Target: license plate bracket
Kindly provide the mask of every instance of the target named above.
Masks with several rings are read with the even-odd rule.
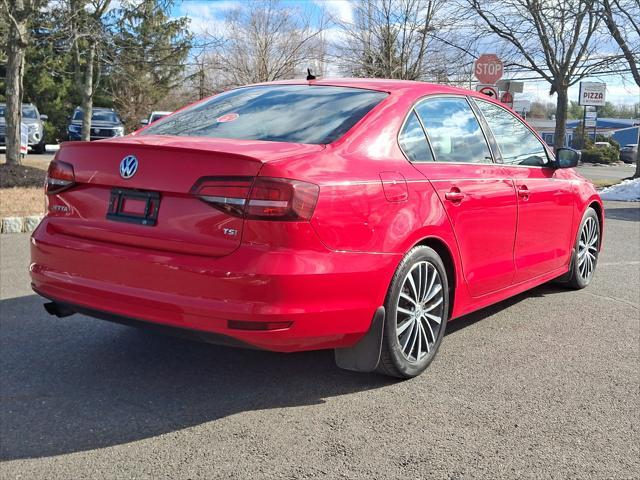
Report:
[[[146,191],[116,188],[111,189],[108,211],[106,217],[108,220],[138,224],[146,226],[156,226],[160,201],[160,192]],[[141,213],[134,212],[125,210],[125,205],[127,201],[144,203],[144,208]]]

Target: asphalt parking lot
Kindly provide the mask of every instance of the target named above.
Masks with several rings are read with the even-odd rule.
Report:
[[[28,235],[1,235],[0,412],[0,477],[4,479],[149,478],[537,478],[639,478],[640,472],[640,204],[608,202],[604,248],[593,285],[577,293],[546,285],[451,323],[438,356],[425,374],[405,383],[336,369],[331,351],[287,355],[225,348],[161,336],[76,315],[59,321],[44,313],[42,300],[30,292],[28,276]]]

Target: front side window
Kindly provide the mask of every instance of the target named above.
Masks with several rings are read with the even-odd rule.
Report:
[[[421,125],[414,111],[412,111],[407,120],[399,136],[399,143],[401,148],[409,160],[413,162],[418,162],[433,161],[433,157],[429,148],[425,134]]]
[[[140,135],[198,136],[203,137],[315,144],[328,144],[337,140],[386,97],[388,93],[355,88],[309,85],[272,85],[240,88],[223,93],[159,121],[146,128]]]
[[[426,99],[417,106],[416,110],[424,126],[435,156],[435,160],[441,162],[490,163],[492,159],[490,151],[479,123],[473,111],[465,98],[450,97]]]
[[[548,161],[546,151],[543,145],[525,124],[508,111],[492,103],[480,100],[475,100],[487,122],[499,147],[503,164],[534,166],[544,166]]]

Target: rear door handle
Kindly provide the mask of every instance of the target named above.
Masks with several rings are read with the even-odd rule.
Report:
[[[530,191],[529,191],[527,186],[525,185],[520,185],[517,191],[519,196],[524,198],[527,199],[530,195]]]
[[[464,197],[464,193],[463,193],[458,189],[454,187],[449,192],[445,193],[445,199],[450,201],[454,203],[458,203],[462,201]]]

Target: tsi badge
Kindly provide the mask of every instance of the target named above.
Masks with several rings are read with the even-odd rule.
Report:
[[[223,228],[223,231],[224,235],[232,236],[236,236],[238,234],[238,230],[237,229],[229,228]]]
[[[138,161],[136,157],[132,155],[127,155],[129,156],[124,157],[120,163],[120,174],[122,178],[127,179],[132,177],[136,172],[138,168]]]

